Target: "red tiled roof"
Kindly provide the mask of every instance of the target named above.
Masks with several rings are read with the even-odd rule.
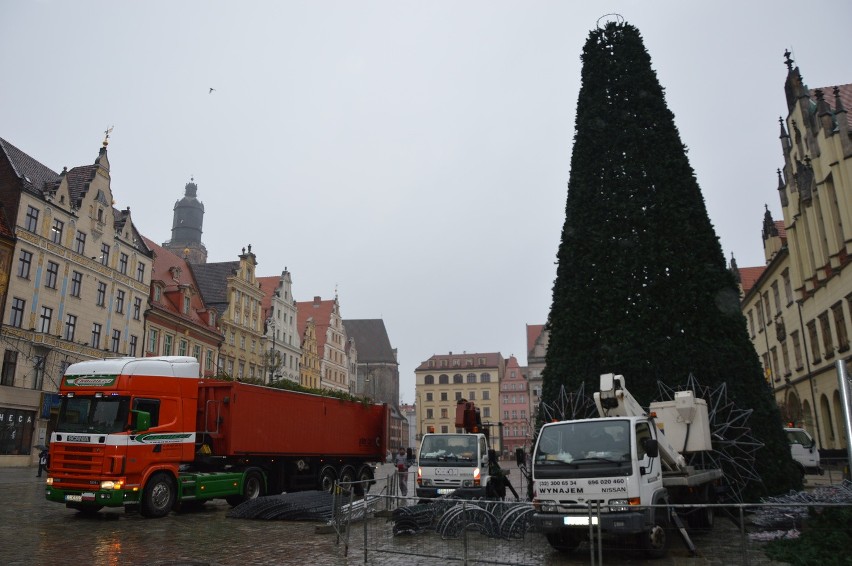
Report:
[[[839,95],[841,103],[846,111],[846,118],[850,130],[852,130],[852,84],[846,84],[842,85],[837,85],[839,90]],[[833,112],[836,111],[836,99],[834,93],[834,85],[827,87],[821,87],[824,99],[829,105]],[[809,89],[809,94],[812,101],[816,102],[816,89]]]
[[[317,350],[320,359],[324,359],[324,346],[326,342],[327,334],[327,330],[330,323],[330,319],[334,306],[335,300],[329,300],[323,301],[320,296],[315,296],[313,301],[296,302],[297,310],[297,320],[300,336],[304,336],[304,332],[308,319],[313,318],[316,328]]]
[[[483,353],[470,353],[465,352],[458,354],[434,355],[419,365],[415,370],[427,370],[432,369],[439,373],[442,370],[448,373],[452,371],[458,371],[472,367],[476,368],[481,367],[500,368],[502,362],[502,356],[499,352]],[[447,359],[448,363],[446,367],[442,367],[440,363],[436,363],[432,368],[429,364],[430,361],[440,362]],[[465,361],[473,359],[473,366],[468,366]],[[485,364],[479,364],[479,358],[485,358]],[[452,360],[458,360],[459,364],[454,366]]]
[[[264,320],[270,316],[271,302],[272,297],[277,289],[281,278],[280,276],[270,276],[266,277],[256,277],[256,281],[260,284],[260,287],[264,294],[262,305]]]
[[[750,267],[738,268],[743,289],[743,293],[746,294],[750,291],[766,269],[765,265],[757,267]]]
[[[535,345],[544,329],[545,325],[541,324],[535,325],[529,325],[529,323],[526,327],[527,335],[527,352],[529,353],[534,349]]]

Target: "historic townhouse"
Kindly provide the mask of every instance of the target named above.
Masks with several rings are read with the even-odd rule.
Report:
[[[218,352],[223,336],[217,327],[217,312],[206,307],[188,264],[183,259],[146,238],[145,243],[154,252],[154,260],[148,307],[145,313],[147,336],[144,346],[144,356],[174,355],[193,356],[199,361],[202,376],[209,377],[216,375]]]
[[[204,305],[218,313],[218,325],[224,338],[219,354],[217,373],[226,375],[235,379],[262,379],[265,367],[265,340],[262,308],[264,293],[256,279],[255,271],[257,262],[249,244],[247,251],[244,247],[238,261],[200,264],[189,264],[200,290]]]
[[[2,327],[3,364],[0,373],[0,412],[7,427],[0,448],[0,458],[8,465],[28,465],[33,445],[47,444],[50,411],[58,405],[57,388],[66,366],[81,360],[114,355],[141,355],[144,332],[143,305],[149,295],[152,255],[132,222],[130,209],[114,209],[106,138],[93,165],[75,167],[57,174],[7,142],[0,139],[0,201],[8,219],[14,224],[15,244]]]
[[[299,315],[298,320],[299,335],[301,344],[300,373],[300,382],[303,386],[315,389],[320,389],[320,357],[318,351],[316,324],[312,317],[303,318]]]
[[[323,301],[320,296],[315,296],[313,301],[297,302],[299,327],[304,328],[308,319],[312,319],[315,326],[317,350],[320,366],[320,387],[326,389],[347,392],[354,392],[354,382],[350,383],[346,345],[347,339],[343,325],[337,296],[332,300]]]
[[[292,276],[286,268],[279,277],[259,277],[258,280],[264,293],[263,306],[266,341],[267,364],[265,370],[265,379],[268,383],[284,379],[300,384],[301,341],[298,331],[298,311],[292,293]]]
[[[787,420],[805,426],[815,435],[821,449],[842,449],[846,443],[836,362],[848,359],[852,297],[852,270],[849,266],[852,243],[852,141],[850,137],[850,117],[844,108],[852,103],[852,84],[808,90],[798,69],[786,53],[788,70],[785,87],[788,114],[780,123],[780,138],[784,160],[783,170],[778,172],[778,190],[784,221],[775,221],[767,210],[764,216],[763,235],[766,265],[755,268],[738,268],[732,260],[732,268],[739,277],[744,292],[742,306],[755,349],[763,361],[767,382],[773,388]]]
[[[534,325],[526,324],[527,366],[524,370],[527,376],[529,392],[529,414],[532,422],[536,419],[541,401],[542,385],[542,373],[545,366],[545,358],[549,340],[549,332],[542,324]]]
[[[500,414],[499,385],[505,370],[505,361],[500,353],[469,353],[455,354],[451,352],[446,355],[434,355],[419,365],[415,370],[417,405],[421,412],[418,422],[418,433],[421,437],[425,432],[456,432],[455,415],[457,402],[462,399],[473,401],[480,410],[482,424],[488,426],[491,437],[491,447],[501,452],[503,447],[500,442],[499,425]]]
[[[502,445],[505,455],[512,455],[517,448],[523,448],[526,452],[530,452],[531,446],[529,411],[530,406],[528,381],[514,356],[510,356],[506,363],[506,367],[503,377],[499,382],[500,396],[500,401]]]

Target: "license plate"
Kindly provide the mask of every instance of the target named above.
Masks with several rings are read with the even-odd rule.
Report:
[[[585,516],[568,516],[563,519],[564,524],[570,526],[588,526],[590,518]],[[598,517],[591,517],[591,525],[598,525]]]
[[[70,495],[70,494],[65,496],[65,501],[76,502],[82,502],[82,495]]]
[[[440,488],[436,490],[439,495],[451,494],[455,491],[454,489]]]

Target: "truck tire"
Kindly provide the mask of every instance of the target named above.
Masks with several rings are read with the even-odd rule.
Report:
[[[556,532],[546,534],[547,542],[555,549],[564,553],[570,553],[576,550],[582,541],[581,535],[569,529],[562,529]]]
[[[351,485],[356,481],[356,473],[355,469],[351,466],[347,465],[342,468],[339,475],[339,482],[350,484],[345,488],[350,489],[354,486]]]
[[[249,500],[258,498],[264,494],[264,482],[262,473],[259,470],[254,469],[248,470],[244,473],[242,494],[227,496],[226,499],[227,503],[233,507]]]
[[[169,474],[163,472],[159,472],[152,475],[145,487],[142,496],[140,511],[142,516],[152,518],[158,518],[168,515],[174,505],[176,497],[176,490],[174,481]]]
[[[321,470],[319,478],[319,486],[321,491],[332,493],[335,482],[337,479],[337,473],[333,466],[327,465]]]
[[[661,510],[655,510],[653,526],[647,531],[639,534],[640,547],[644,550],[645,555],[649,558],[656,559],[665,557],[667,546],[667,523],[661,515]]]
[[[363,464],[359,469],[356,477],[358,482],[356,485],[355,490],[356,495],[362,496],[369,491],[371,487],[375,482],[373,468],[368,464]]]

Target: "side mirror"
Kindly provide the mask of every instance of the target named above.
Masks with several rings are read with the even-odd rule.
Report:
[[[526,466],[526,457],[524,449],[521,447],[517,447],[515,451],[515,459],[518,466]]]
[[[135,417],[133,425],[132,423],[132,428],[134,432],[143,432],[149,430],[151,425],[151,416],[149,412],[138,410],[132,410],[131,412]]]
[[[653,458],[658,457],[659,453],[658,441],[652,438],[648,438],[643,440],[643,446],[647,455]]]

